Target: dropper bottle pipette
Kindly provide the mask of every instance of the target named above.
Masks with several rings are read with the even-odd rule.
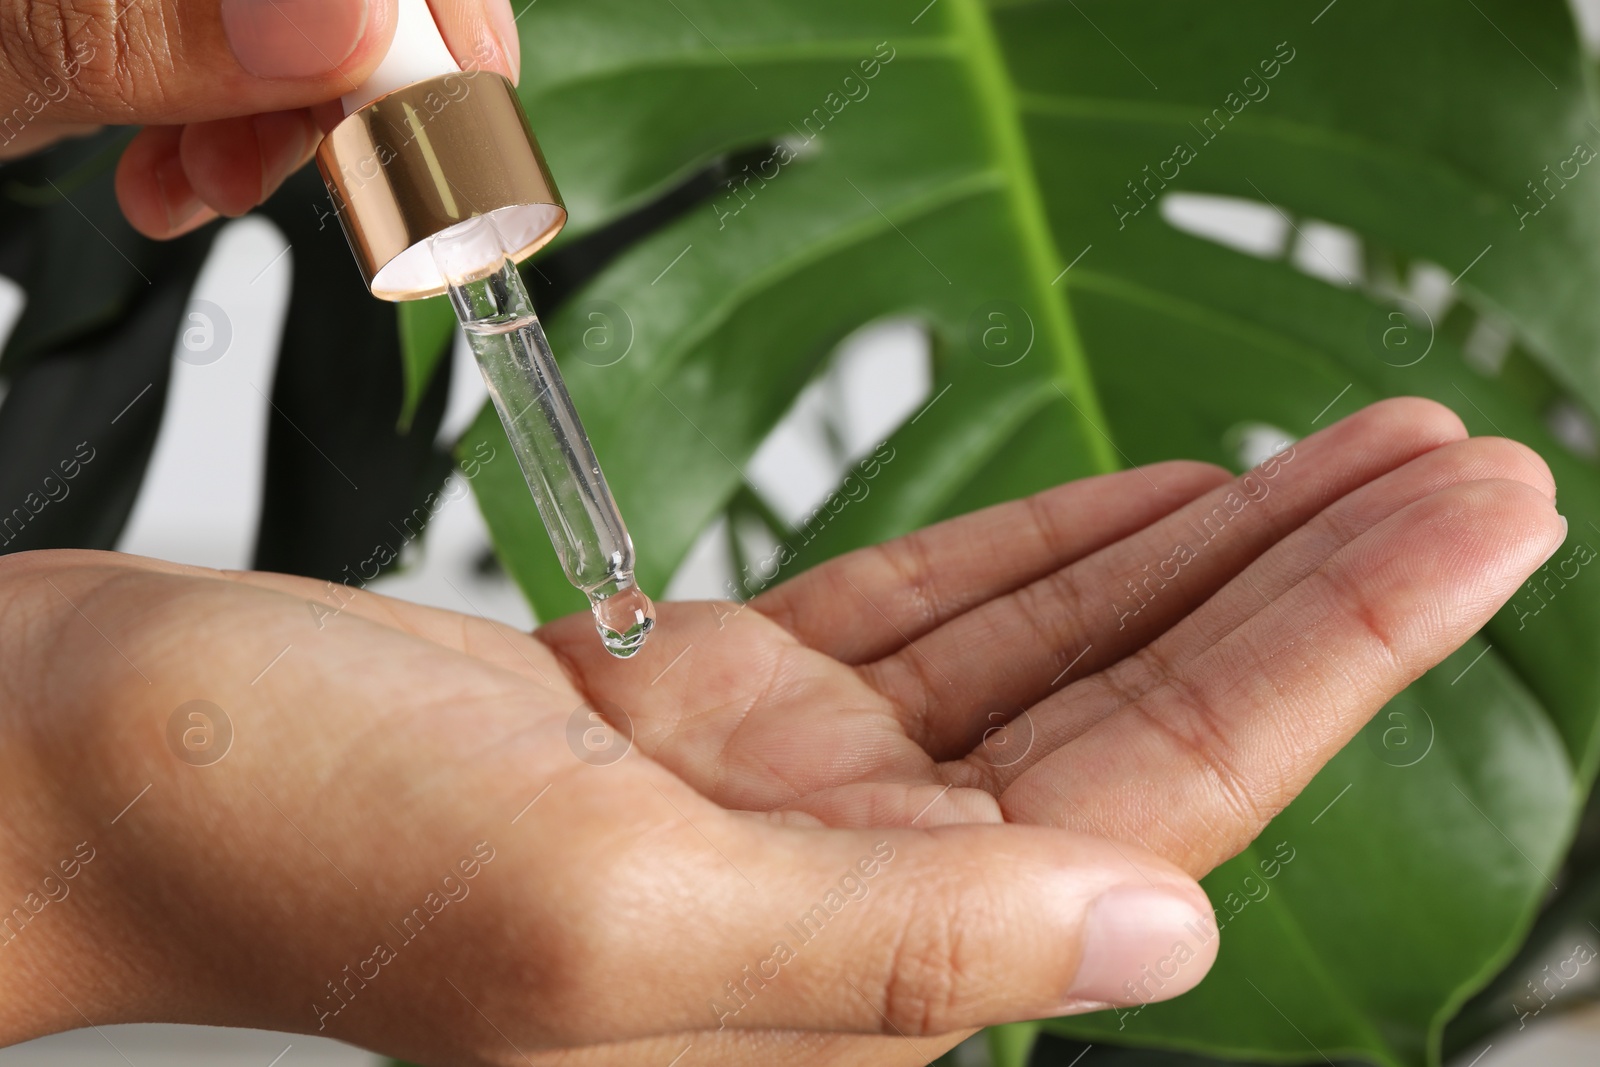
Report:
[[[394,302],[448,293],[566,575],[589,598],[602,640],[610,653],[624,659],[639,651],[654,624],[654,607],[635,582],[633,545],[563,381],[516,265],[549,242],[566,221],[566,212],[510,81],[495,73],[461,71],[439,34],[426,0],[399,0],[399,20],[390,53],[367,83],[344,99],[347,118],[324,139],[317,158],[347,237],[372,294]]]
[[[631,539],[565,386],[539,320],[514,263],[505,255],[502,238],[490,219],[478,217],[431,239],[432,256],[450,285],[450,297],[568,580],[588,596],[602,640],[611,653],[625,659],[638,651],[654,624],[653,605],[634,582],[635,557]]]

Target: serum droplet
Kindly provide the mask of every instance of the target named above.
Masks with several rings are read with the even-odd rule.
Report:
[[[655,613],[652,601],[635,585],[630,585],[604,598],[590,596],[597,630],[607,651],[615,657],[624,659],[633,657],[643,646],[655,623]]]

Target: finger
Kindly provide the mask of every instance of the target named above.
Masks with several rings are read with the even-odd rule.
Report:
[[[330,132],[346,118],[343,102],[339,100],[332,100],[317,105],[313,105],[309,110],[320,132],[325,135]]]
[[[185,171],[180,155],[183,126],[150,126],[140,131],[124,151],[117,168],[116,187],[120,206],[134,228],[153,238],[172,238],[189,232],[217,218],[216,212],[208,207],[195,191]]]
[[[1095,673],[1150,642],[1200,604],[1270,546],[1349,491],[1465,434],[1461,421],[1448,409],[1430,401],[1407,398],[1378,403],[1308,438],[1231,483],[1211,491],[1155,523],[1089,557],[955,619],[904,650],[862,670],[866,680],[899,707],[908,733],[936,758],[952,758],[971,751],[996,724],[995,715],[1010,717],[1043,699],[1063,681]]]
[[[1338,550],[1400,510],[1448,488],[1476,481],[1521,481],[1555,504],[1556,482],[1544,460],[1528,446],[1503,438],[1474,438],[1445,445],[1423,455],[1346,495],[1275,545],[1245,571],[1249,581],[1235,580],[1149,647],[1159,649],[1152,661],[1180,664],[1194,657],[1262,609],[1263,602],[1277,599],[1317,569]],[[1143,650],[1104,673],[1119,674],[1143,655]]]
[[[430,0],[431,7],[447,44],[459,63],[466,69],[491,70],[518,81],[520,73],[520,46],[515,17],[509,0]]]
[[[1070,483],[1019,501],[1002,504],[851,553],[805,573],[752,600],[751,606],[787,629],[807,645],[846,663],[865,663],[891,653],[973,607],[1007,593],[1133,533],[1228,478],[1220,468],[1193,462],[1171,462]]]
[[[174,151],[169,137],[146,143],[119,174],[118,191],[125,215],[147,236],[165,239],[193,229],[218,214],[236,218],[264,202],[293,173],[310,160],[323,130],[332,128],[344,115],[337,100],[318,104],[314,110],[294,109],[188,123]],[[514,77],[518,53],[502,44],[501,29],[514,31],[508,0],[435,0],[435,16],[451,49],[464,68],[493,70]],[[185,181],[176,180],[171,154],[176,151]],[[212,212],[194,210],[196,198]]]
[[[169,125],[305,107],[349,93],[364,81],[387,50],[395,26],[396,0],[136,0],[114,4],[84,0],[57,0],[58,19],[39,17],[40,4],[14,2],[0,3],[0,100],[22,100],[32,92],[50,100],[51,122]]]
[[[517,82],[520,75],[520,42],[510,0],[429,0],[432,13],[446,43],[459,65],[465,70],[487,70],[502,74]],[[317,126],[323,133],[329,132],[346,117],[342,103],[336,99],[314,105],[310,111]]]
[[[1207,871],[1248,843],[1383,704],[1473,635],[1565,538],[1566,524],[1545,494],[1520,481],[1486,481],[1451,487],[1403,509],[1345,546],[1326,563],[1168,680],[1038,764],[1000,798],[1008,819],[1061,825],[1142,844],[1193,872]]]
[[[1528,447],[1500,438],[1478,438],[1442,446],[1348,495],[1276,545],[1197,610],[1151,644],[1106,669],[1054,694],[1029,710],[1027,720],[985,738],[980,750],[969,759],[999,792],[1058,747],[1068,743],[1119,708],[1152,689],[1320,567],[1339,549],[1396,512],[1454,484],[1497,479],[1526,482],[1554,502],[1555,484],[1544,461]],[[1029,750],[1012,761],[993,758],[997,755],[1019,753],[1025,745]]]
[[[933,831],[851,831],[778,828],[728,816],[666,778],[645,803],[652,829],[625,846],[609,840],[607,855],[590,859],[568,906],[592,918],[567,922],[547,908],[536,930],[506,929],[508,944],[540,944],[543,965],[561,974],[540,1012],[549,1042],[631,1038],[664,1031],[776,1029],[902,1035],[912,1040],[984,1025],[1174,996],[1198,983],[1213,961],[1217,941],[1208,903],[1197,885],[1158,858],[1107,841],[1034,827],[954,827]],[[527,1017],[517,984],[495,970],[520,966],[510,958],[479,967],[468,995],[491,1019]],[[609,1009],[604,991],[625,987],[659,994],[636,996],[625,1016]],[[552,791],[540,818],[568,822],[567,796]],[[639,871],[671,871],[670,881],[639,879]],[[593,915],[617,920],[596,926]]]
[[[869,776],[895,782],[930,783],[937,768],[925,752],[908,742],[886,699],[825,655],[802,645],[763,615],[746,606],[721,602],[679,602],[659,604],[656,630],[640,654],[620,665],[595,639],[594,622],[585,612],[543,624],[534,635],[566,668],[590,699],[623,709],[632,722],[639,751],[692,782],[722,806],[748,811],[791,807],[812,794]],[[839,799],[841,813],[884,810],[853,795]]]
[[[306,109],[189,124],[180,140],[179,156],[193,192],[207,205],[222,216],[238,217],[264,202],[293,173],[309,161],[321,136]]]

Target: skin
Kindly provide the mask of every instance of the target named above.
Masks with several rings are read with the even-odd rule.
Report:
[[[0,1045],[93,1023],[176,1021],[320,1033],[430,1065],[668,1063],[692,1049],[694,1064],[924,1064],[982,1025],[1176,996],[1201,981],[1216,953],[1214,930],[1155,988],[1127,992],[1116,977],[1163,964],[1163,914],[1209,914],[1196,878],[1245,846],[1384,702],[1477,630],[1564,538],[1548,470],[1529,450],[1502,440],[1470,440],[1447,409],[1412,399],[1382,403],[1312,437],[1236,485],[1219,469],[1179,462],[1077,483],[836,560],[745,604],[667,604],[646,652],[624,664],[603,654],[587,617],[559,620],[533,634],[303,578],[210,571],[103,553],[45,552],[0,559]],[[389,47],[396,0],[370,0],[343,43],[290,61],[260,53],[283,9],[338,21],[357,0],[282,0],[241,35],[238,0],[0,0],[0,108],[38,113],[0,149],[6,159],[105,124],[142,125],[117,169],[118,198],[134,227],[159,239],[250,210],[299,168]],[[507,0],[429,0],[459,62],[516,77],[518,50]],[[1133,893],[1129,942],[1105,971],[1106,909]],[[788,932],[833,892],[815,939]],[[800,949],[769,971],[776,938]],[[746,982],[738,1011],[724,995],[729,982]]]
[[[209,571],[102,553],[45,552],[0,560],[0,907],[21,899],[82,842],[96,850],[70,888],[0,951],[0,1042],[111,1021],[166,1020],[318,1032],[429,1064],[665,1064],[691,1046],[693,1063],[923,1064],[983,1024],[1086,1009],[1071,998],[1095,895],[1116,884],[1195,894],[1193,879],[1243,848],[1385,701],[1468,639],[1565,538],[1548,469],[1528,448],[1499,439],[1469,439],[1453,413],[1426,400],[1377,404],[1299,443],[1245,481],[1203,464],[1170,463],[1067,485],[831,561],[741,606],[667,603],[646,651],[626,663],[605,656],[586,617],[558,620],[529,635],[478,619],[287,576]],[[719,1030],[710,1001],[863,857],[892,849],[856,899]],[[221,761],[195,767],[167,734],[177,708],[201,698],[224,710],[234,738]],[[1250,500],[1134,615],[1125,582],[1171,556],[1232,495]],[[494,853],[414,942],[393,928],[477,848]],[[314,1005],[382,939],[402,946],[336,1015],[321,1019]],[[1215,941],[1158,996],[1192,987],[1209,965]]]
[[[346,57],[331,55],[324,71],[294,77],[261,77],[234,56],[218,0],[0,0],[0,116],[23,108],[38,115],[0,147],[0,160],[20,157],[62,139],[110,125],[143,125],[125,151],[117,172],[117,194],[125,214],[136,229],[155,239],[179,236],[222,216],[240,216],[267,199],[288,177],[311,159],[322,135],[344,117],[337,99],[365,81],[387,52],[395,28],[396,0],[368,0],[362,31]],[[429,0],[452,54],[464,68],[490,70],[516,79],[521,61],[509,0]],[[329,5],[357,5],[360,0],[320,0]]]

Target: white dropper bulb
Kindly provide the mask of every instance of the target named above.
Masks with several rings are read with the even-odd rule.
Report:
[[[396,30],[388,53],[369,79],[361,86],[342,98],[345,114],[350,114],[383,95],[428,79],[462,70],[447,46],[426,0],[399,0]]]
[[[398,0],[397,21],[389,51],[366,82],[341,99],[347,116],[394,92],[426,81],[461,73],[462,69],[447,46],[427,0]],[[530,240],[529,229],[548,226],[550,212],[543,207],[503,209],[500,213],[500,226],[525,245]],[[399,257],[385,269],[385,278],[411,278],[418,269],[429,277],[434,268],[424,249],[417,247]],[[415,133],[418,143],[427,146],[426,124],[433,118],[425,118]],[[498,255],[476,266],[486,272],[499,267]],[[455,228],[469,224],[473,220],[469,217]],[[499,249],[498,253],[507,253],[511,249]]]

